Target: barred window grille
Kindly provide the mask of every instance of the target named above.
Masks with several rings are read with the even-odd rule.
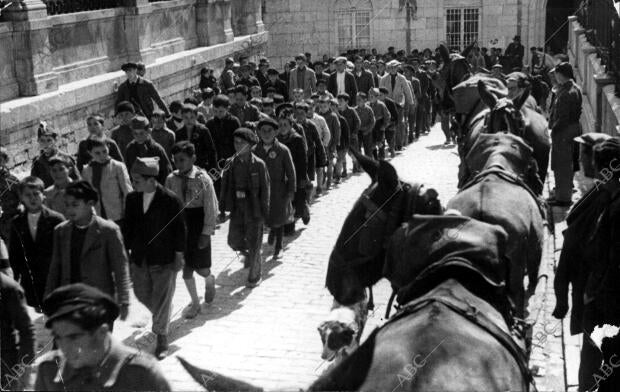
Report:
[[[463,50],[465,46],[478,39],[480,32],[480,12],[479,8],[448,8],[446,11],[446,41],[450,49],[459,51]]]
[[[371,14],[371,10],[361,10],[354,8],[341,10],[336,11],[336,16],[338,39],[338,45],[339,51],[345,51],[351,49],[356,49],[369,48],[371,40],[370,32]]]

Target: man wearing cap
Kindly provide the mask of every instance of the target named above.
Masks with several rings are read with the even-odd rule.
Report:
[[[154,355],[160,359],[168,355],[168,337],[173,297],[176,285],[176,274],[183,268],[187,234],[181,200],[170,191],[161,186],[156,179],[159,174],[159,160],[155,158],[137,158],[130,170],[135,190],[126,197],[125,219],[123,223],[123,233],[126,246],[129,252],[131,275],[134,286],[134,292],[138,300],[144,304],[152,314],[152,330],[157,336],[157,344]]]
[[[274,93],[279,94],[283,96],[285,101],[288,101],[288,89],[285,82],[284,82],[279,78],[279,74],[277,70],[270,67],[267,72],[267,79],[265,83],[262,87],[263,92],[264,96],[267,96],[267,91],[270,87],[275,89]]]
[[[248,278],[246,286],[252,288],[260,285],[262,264],[261,249],[264,220],[269,216],[270,184],[269,176],[265,162],[252,153],[252,148],[259,142],[256,134],[248,128],[239,128],[233,134],[236,153],[227,165],[227,169],[223,173],[220,198],[220,211],[231,211],[228,238],[228,244],[233,250],[241,252],[244,257],[244,267],[249,269]]]
[[[236,76],[233,70],[234,60],[231,58],[227,58],[225,61],[225,67],[222,71],[219,82],[220,87],[222,91],[226,91],[230,88],[236,87]]]
[[[145,117],[137,116],[132,121],[131,125],[133,132],[134,140],[127,145],[125,163],[129,171],[137,158],[148,157],[158,157],[159,161],[159,167],[160,171],[158,177],[159,184],[164,184],[165,180],[172,170],[172,166],[168,157],[164,149],[159,143],[155,142],[151,136],[152,129],[150,123]]]
[[[398,68],[401,64],[396,60],[392,60],[387,65],[388,72],[380,81],[379,87],[387,89],[387,95],[396,103],[398,116],[396,120],[396,128],[394,146],[402,146],[403,138],[405,134],[405,125],[404,121],[405,109],[414,103],[413,93],[407,82],[407,80],[404,75],[398,73]]]
[[[121,102],[126,101],[131,102],[136,110],[147,118],[151,118],[154,108],[153,100],[159,108],[165,112],[167,117],[170,116],[167,106],[154,86],[152,82],[139,76],[137,64],[133,63],[125,63],[121,68],[126,74],[127,80],[120,85],[118,89],[116,100],[117,105]]]
[[[295,57],[296,67],[290,71],[289,82],[289,97],[293,97],[293,90],[298,89],[302,89],[304,92],[304,98],[309,98],[315,90],[317,80],[314,71],[308,68],[306,64],[306,58],[304,54],[300,54]]]
[[[112,298],[95,288],[87,285],[78,283],[59,288],[51,293],[45,300],[43,306],[46,317],[46,327],[51,329],[58,348],[42,356],[39,362],[35,387],[35,391],[95,391],[100,390],[123,391],[170,391],[171,389],[157,363],[152,357],[125,345],[112,336],[110,327],[119,314],[119,308]]]
[[[355,101],[358,89],[354,75],[346,70],[346,65],[347,59],[344,57],[339,57],[335,59],[336,67],[336,72],[330,75],[327,86],[328,90],[334,98],[342,94],[348,94],[351,100],[351,105],[355,105]]]
[[[237,86],[241,85],[245,85],[248,89],[253,86],[259,86],[260,88],[260,83],[257,78],[251,75],[252,67],[248,64],[240,66],[240,76],[237,82]]]
[[[566,207],[571,205],[574,172],[573,167],[573,139],[581,134],[580,120],[582,109],[582,94],[580,89],[573,80],[573,73],[572,66],[568,63],[564,62],[557,65],[555,69],[555,77],[558,83],[556,97],[550,111],[550,124],[552,142],[551,167],[554,172],[555,182],[555,195],[548,200],[551,205]]]
[[[125,101],[119,103],[116,105],[115,118],[117,125],[110,130],[110,138],[115,141],[124,159],[126,159],[126,150],[127,146],[133,139],[133,132],[131,125],[132,120],[135,116],[135,111],[134,106],[129,102]]]
[[[58,134],[44,122],[42,122],[37,130],[40,149],[40,154],[33,160],[30,175],[40,178],[44,183],[46,187],[53,185],[53,179],[51,176],[50,159],[54,156],[59,155],[71,162],[70,177],[77,180],[80,176],[76,166],[75,161],[71,155],[63,151],[60,151],[56,143],[57,143]]]
[[[520,71],[523,66],[523,60],[525,47],[521,43],[521,38],[518,34],[513,38],[513,42],[509,44],[505,51],[505,56],[509,62],[510,66],[510,71],[516,70]]]

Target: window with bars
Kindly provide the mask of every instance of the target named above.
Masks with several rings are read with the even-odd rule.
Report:
[[[344,51],[350,49],[360,49],[364,48],[368,49],[370,46],[370,34],[371,10],[360,10],[353,8],[354,9],[342,10],[337,11],[336,15],[338,38],[338,46],[340,51]]]
[[[446,11],[446,40],[450,49],[459,51],[463,50],[465,46],[478,39],[480,31],[480,8],[448,8]]]

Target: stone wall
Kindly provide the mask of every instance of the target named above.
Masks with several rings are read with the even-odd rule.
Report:
[[[408,29],[405,9],[399,6],[400,0],[265,0],[264,24],[271,37],[268,47],[268,55],[277,66],[291,58],[292,54],[300,52],[310,52],[317,57],[326,54],[333,55],[339,53],[336,18],[336,10],[354,7],[371,10],[370,34],[371,40],[371,48],[377,48],[379,52],[385,52],[389,45],[405,49],[408,31],[410,31],[411,49],[435,48],[439,42],[446,40],[445,9],[452,7],[471,7],[480,8],[480,46],[505,48],[516,34],[522,35],[522,41],[525,46],[542,46],[544,39],[545,2],[541,0],[417,0],[414,14]]]
[[[40,120],[45,120],[60,133],[59,145],[71,154],[76,152],[77,142],[87,136],[85,117],[93,112],[105,115],[107,128],[112,128],[115,97],[118,87],[125,79],[124,73],[119,70],[121,64],[127,61],[143,61],[147,66],[146,78],[153,82],[166,102],[187,97],[198,84],[200,69],[206,66],[215,68],[217,77],[226,57],[265,55],[268,36],[262,25],[262,17],[250,13],[261,11],[260,6],[245,10],[241,17],[232,13],[232,4],[239,0],[173,0],[151,3],[146,0],[127,0],[135,6],[51,16],[47,16],[44,8],[38,7],[40,0],[25,0],[26,6],[14,10],[7,18],[11,20],[0,23],[0,144],[9,150],[13,166],[19,171],[29,170],[28,163],[39,153],[36,130]],[[236,20],[236,30],[247,34],[234,37],[231,21]]]
[[[569,37],[568,52],[570,61],[574,68],[577,82],[582,88],[583,96],[583,113],[581,121],[584,132],[601,132],[620,137],[620,99],[615,94],[615,90],[611,76],[605,73],[605,69],[595,52],[595,48],[586,40],[585,30],[579,23],[576,17],[572,16],[569,19]]]

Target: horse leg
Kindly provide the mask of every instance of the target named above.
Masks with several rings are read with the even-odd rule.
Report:
[[[373,294],[372,287],[368,287],[369,293],[369,298],[367,306],[367,308],[369,311],[373,311],[375,307]]]

